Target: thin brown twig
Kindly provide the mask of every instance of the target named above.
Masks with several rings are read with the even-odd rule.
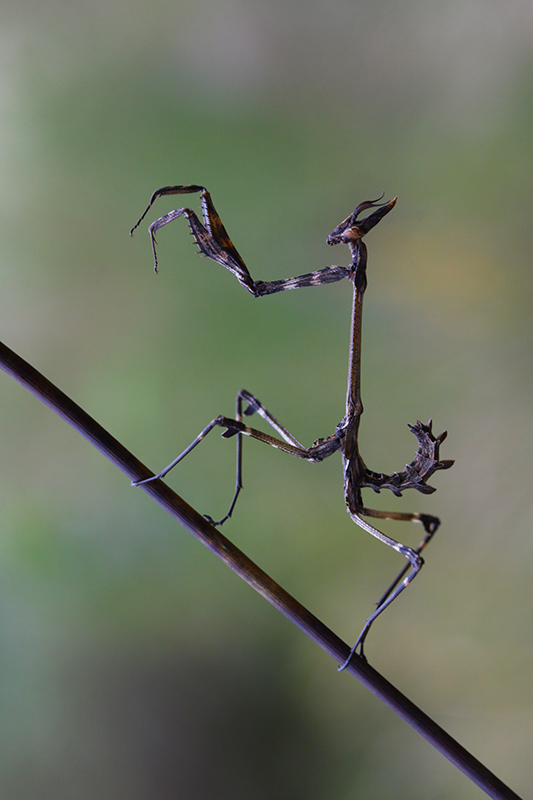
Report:
[[[155,500],[218,557],[332,657],[339,664],[344,664],[350,652],[350,647],[255,564],[203,517],[160,480],[142,485],[142,489]],[[490,797],[496,800],[520,800],[519,796],[508,787],[436,723],[358,655],[354,655],[346,669],[454,764]],[[154,474],[79,406],[34,368],[5,345],[0,342],[0,367],[13,377],[79,432],[132,480],[137,482]]]

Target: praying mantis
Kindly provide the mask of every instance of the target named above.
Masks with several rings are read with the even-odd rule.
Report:
[[[341,453],[344,479],[344,495],[348,514],[358,526],[403,556],[408,563],[380,599],[367,619],[346,661],[338,670],[345,669],[356,650],[364,657],[364,643],[372,624],[415,578],[424,563],[421,553],[438,528],[441,520],[428,514],[376,510],[363,505],[362,490],[369,488],[378,493],[386,488],[399,497],[405,489],[414,489],[426,495],[436,490],[427,483],[436,471],[450,468],[454,461],[440,460],[439,449],[447,434],[433,435],[431,419],[427,425],[419,421],[409,427],[417,440],[418,448],[413,460],[401,471],[389,475],[372,471],[366,465],[359,451],[358,436],[363,406],[361,398],[361,346],[363,297],[367,286],[367,249],[363,239],[395,206],[396,199],[381,203],[382,198],[363,202],[326,237],[329,245],[346,244],[350,250],[351,262],[348,266],[332,266],[292,278],[270,281],[255,281],[229,237],[206,188],[198,185],[178,185],[160,188],[154,192],[146,209],[131,231],[131,236],[157,199],[164,196],[199,193],[203,212],[203,223],[191,208],[178,208],[155,220],[149,227],[156,273],[158,269],[155,234],[158,230],[182,216],[186,218],[193,236],[202,254],[228,269],[245,289],[256,298],[284,291],[332,283],[345,279],[353,283],[353,297],[346,414],[331,435],[318,439],[309,447],[305,447],[277,420],[253,394],[243,389],[237,394],[235,419],[218,415],[205,427],[186,449],[158,474],[142,481],[134,482],[135,486],[164,477],[179,463],[216,427],[224,428],[223,438],[236,437],[237,449],[236,487],[228,512],[219,522],[206,518],[215,525],[221,525],[231,517],[242,487],[242,436],[248,436],[298,458],[314,463],[320,462],[337,452]],[[422,524],[425,535],[417,549],[413,549],[388,536],[368,522],[368,518],[417,522]],[[256,413],[279,435],[274,437],[245,424],[244,419]],[[368,210],[369,214],[361,219],[359,215]]]

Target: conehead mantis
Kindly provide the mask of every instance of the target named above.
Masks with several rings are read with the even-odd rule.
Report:
[[[309,447],[302,445],[264,406],[253,394],[243,389],[237,394],[235,419],[217,416],[204,428],[189,446],[158,474],[134,485],[162,478],[179,463],[217,426],[225,429],[221,436],[228,438],[237,437],[237,463],[235,492],[227,514],[218,523],[207,517],[214,525],[221,525],[232,516],[242,485],[242,436],[248,436],[311,463],[317,463],[337,452],[341,453],[344,479],[344,495],[348,513],[357,525],[407,559],[406,566],[379,600],[375,610],[368,618],[345,663],[339,668],[343,670],[358,647],[362,656],[365,639],[374,621],[403,591],[417,575],[424,563],[420,554],[438,528],[440,519],[426,514],[376,510],[363,505],[362,489],[370,488],[379,493],[384,488],[399,497],[405,489],[415,489],[424,494],[432,493],[436,490],[427,483],[436,471],[451,468],[453,461],[439,459],[439,449],[446,436],[446,432],[434,437],[431,420],[427,425],[420,422],[409,426],[417,440],[418,448],[413,460],[401,471],[389,475],[368,470],[359,451],[358,434],[363,407],[361,399],[361,343],[363,298],[366,289],[367,248],[362,238],[384,218],[396,204],[396,198],[382,204],[381,199],[363,202],[328,235],[328,245],[346,244],[349,248],[352,262],[346,267],[332,266],[291,278],[272,281],[255,281],[229,237],[206,188],[198,185],[166,186],[154,192],[145,211],[131,231],[131,235],[160,196],[199,193],[203,212],[203,223],[191,208],[178,208],[157,219],[149,227],[156,273],[158,268],[155,233],[161,228],[180,217],[185,216],[201,253],[228,269],[249,293],[258,297],[288,290],[321,285],[347,279],[353,283],[353,299],[348,381],[345,416],[330,436],[318,439]],[[420,522],[426,533],[418,548],[412,549],[386,535],[368,522],[368,518]],[[248,426],[242,419],[255,413],[262,417],[279,436],[275,437]],[[369,214],[361,219],[359,215],[368,210]]]

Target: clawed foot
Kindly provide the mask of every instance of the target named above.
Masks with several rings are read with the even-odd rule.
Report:
[[[338,672],[344,671],[349,665],[354,655],[358,654],[356,655],[367,663],[367,659],[364,653],[364,641],[368,628],[364,627],[363,631],[354,645],[351,650],[348,657],[342,665],[338,667]],[[357,653],[357,648],[360,647],[359,653]]]
[[[150,477],[142,480],[132,481],[131,484],[132,487],[137,487],[151,482],[158,479],[161,476],[157,475],[154,475]]]
[[[211,524],[215,527],[221,526],[229,517],[229,515],[226,515],[223,519],[219,521],[215,521],[210,515],[206,514],[202,516]]]

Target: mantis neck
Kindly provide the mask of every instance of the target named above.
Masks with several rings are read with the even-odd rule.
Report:
[[[362,331],[362,318],[363,298],[366,287],[366,246],[359,240],[357,249],[353,254],[353,282],[354,286],[349,363],[346,408],[347,419],[354,418],[357,423],[363,411],[361,396],[361,353]]]

